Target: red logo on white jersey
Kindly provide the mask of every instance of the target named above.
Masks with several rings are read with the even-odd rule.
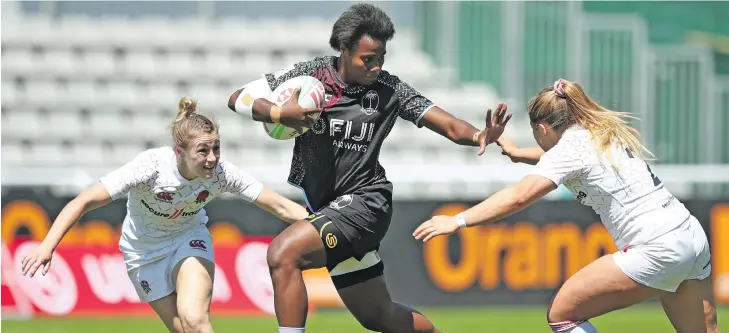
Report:
[[[167,202],[171,202],[173,199],[173,193],[167,192],[161,192],[156,194],[156,198],[159,200],[161,200]]]

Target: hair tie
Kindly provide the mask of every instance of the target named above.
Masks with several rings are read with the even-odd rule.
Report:
[[[570,82],[566,80],[561,78],[556,81],[555,81],[553,85],[553,89],[557,96],[558,96],[565,99],[566,95],[564,88]]]

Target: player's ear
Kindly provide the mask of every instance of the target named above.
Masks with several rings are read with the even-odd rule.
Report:
[[[184,149],[178,145],[175,145],[174,148],[175,154],[179,157],[183,157],[184,155]]]

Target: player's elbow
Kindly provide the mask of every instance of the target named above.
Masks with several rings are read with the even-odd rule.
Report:
[[[228,107],[230,110],[235,112],[235,106],[236,102],[243,90],[243,88],[241,88],[237,90],[229,97],[228,103]]]
[[[517,209],[521,209],[525,207],[530,204],[529,191],[521,186],[515,186],[510,189],[511,195],[511,202],[513,206]]]

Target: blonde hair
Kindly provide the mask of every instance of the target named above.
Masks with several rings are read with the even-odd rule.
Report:
[[[588,130],[591,134],[597,150],[611,159],[610,147],[613,142],[620,144],[635,156],[645,160],[654,158],[654,156],[640,141],[640,133],[628,124],[627,119],[638,119],[629,113],[612,111],[601,106],[589,97],[579,84],[560,79],[551,86],[543,89],[528,102],[528,114],[532,123],[544,122],[552,126],[555,131],[562,132],[571,126],[577,124]]]
[[[197,113],[197,102],[188,97],[182,97],[178,105],[179,110],[176,118],[170,126],[170,130],[174,144],[183,148],[187,148],[188,143],[200,134],[218,134],[218,125],[205,116]]]

